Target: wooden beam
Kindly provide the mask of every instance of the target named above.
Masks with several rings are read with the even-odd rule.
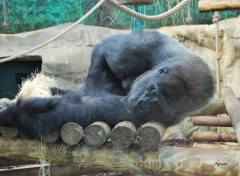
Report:
[[[222,132],[208,131],[194,131],[192,135],[192,139],[195,141],[199,141],[212,142],[237,142],[237,139],[235,133],[226,133]]]
[[[231,119],[233,127],[235,131],[237,138],[239,144],[240,142],[240,103],[238,99],[234,93],[231,87],[225,87],[223,90],[223,97],[226,108],[229,115]]]
[[[232,127],[232,123],[229,117],[215,116],[194,116],[192,119],[193,125],[200,126],[211,126],[228,127]]]
[[[11,140],[5,140],[0,137],[0,158],[6,158],[11,163],[11,159],[16,160],[32,161],[35,164],[43,158],[51,163],[50,170],[52,176],[57,175],[59,176],[64,175],[79,175],[83,173],[94,173],[104,171],[110,171],[135,174],[144,173],[151,175],[182,175],[186,176],[199,175],[203,176],[212,175],[236,175],[240,174],[240,155],[239,148],[224,150],[197,148],[193,148],[192,146],[186,146],[176,147],[179,145],[169,146],[163,143],[160,147],[158,151],[152,152],[142,151],[137,144],[130,148],[125,150],[118,150],[110,143],[106,143],[105,145],[98,148],[92,148],[88,147],[83,143],[73,146],[69,146],[62,143],[60,144],[42,144],[38,141],[30,141],[17,139]],[[20,171],[15,171],[15,175],[21,176],[24,175],[31,175],[33,167],[25,168],[25,170]],[[14,173],[10,167],[9,171],[0,172],[0,176],[11,175]],[[4,168],[4,165],[0,162],[1,167]],[[36,167],[34,172],[37,172]],[[207,144],[204,146],[207,148]]]
[[[199,11],[201,12],[218,11],[229,10],[233,10],[240,9],[240,0],[199,0],[198,7],[199,7]]]

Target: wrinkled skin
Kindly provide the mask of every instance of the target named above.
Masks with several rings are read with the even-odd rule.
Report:
[[[182,120],[185,116],[190,115],[195,111],[207,104],[214,91],[214,84],[212,74],[207,64],[199,57],[190,52],[172,38],[157,32],[146,32],[127,35],[119,35],[108,38],[104,40],[99,44],[93,50],[91,63],[85,83],[79,90],[64,90],[56,88],[51,88],[52,94],[61,94],[61,97],[47,98],[34,98],[24,101],[19,100],[16,104],[10,105],[0,110],[0,126],[17,126],[20,131],[28,138],[37,138],[42,134],[47,133],[60,128],[64,123],[72,121],[78,123],[85,128],[92,123],[96,121],[103,121],[112,126],[121,121],[126,120],[133,122],[137,126],[152,120],[159,122],[166,126],[174,125]]]

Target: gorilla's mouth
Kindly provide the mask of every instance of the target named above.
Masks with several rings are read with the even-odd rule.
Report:
[[[137,100],[131,99],[128,100],[128,107],[129,111],[133,113],[134,114],[149,114],[153,113],[153,114],[157,113],[160,114],[164,114],[164,111],[162,107],[158,101],[157,99],[153,98],[149,99],[145,101],[140,99]]]
[[[149,97],[143,100],[144,99],[139,98],[137,99],[126,97],[126,101],[128,105],[128,110],[132,113],[136,115],[139,114],[151,116],[151,115],[162,116],[171,116],[175,114],[175,112],[165,100],[160,100],[155,97]]]

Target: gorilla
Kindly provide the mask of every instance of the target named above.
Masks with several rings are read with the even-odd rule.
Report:
[[[155,121],[161,123],[166,126],[174,125],[181,121],[186,116],[190,115],[207,104],[214,92],[214,85],[213,76],[208,66],[203,59],[190,52],[179,43],[172,38],[164,34],[157,32],[136,32],[136,33],[125,35],[118,35],[107,38],[94,47],[91,58],[91,63],[85,83],[77,90],[65,90],[54,87],[50,89],[53,95],[60,94],[51,98],[31,98],[27,100],[18,100],[15,104],[7,105],[0,110],[0,126],[9,127],[17,127],[22,134],[30,139],[40,138],[41,134],[45,134],[58,129],[64,124],[68,122],[74,122],[79,124],[84,128],[96,121],[102,121],[107,123],[112,127],[119,122],[126,120],[131,122],[138,126],[149,121]]]

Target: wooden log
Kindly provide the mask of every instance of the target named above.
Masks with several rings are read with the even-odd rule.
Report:
[[[93,147],[98,147],[103,145],[108,139],[110,135],[110,128],[106,123],[102,122],[95,122],[89,126],[84,130],[84,134],[83,138],[87,145]]]
[[[232,89],[233,88],[227,87],[226,86],[223,90],[223,97],[226,108],[229,115],[231,119],[233,127],[235,131],[238,143],[240,143],[240,103],[236,96],[235,95]]]
[[[233,142],[217,143],[210,144],[206,143],[201,143],[195,142],[192,146],[192,147],[197,148],[204,149],[219,150],[228,150],[239,151],[240,147],[240,145],[237,143]]]
[[[122,149],[127,148],[132,145],[132,144],[136,137],[137,133],[135,126],[130,122],[125,121],[117,124],[113,129],[110,134],[111,143],[118,148]]]
[[[227,118],[219,116],[196,116],[192,118],[192,121],[193,125],[200,126],[213,126],[228,127],[232,127],[232,123],[230,119],[231,118]]]
[[[1,133],[3,137],[8,139],[16,137],[18,134],[18,129],[13,127],[0,127],[0,133]],[[0,112],[1,110],[2,109],[8,105],[9,105],[13,102],[12,101],[6,98],[2,98],[1,100],[0,98]]]
[[[160,145],[161,140],[163,137],[166,131],[166,128],[162,125],[160,123],[154,122],[148,122],[140,127],[137,132],[137,141],[141,147],[145,150],[149,150],[151,151],[158,150]]]
[[[237,139],[235,134],[233,133],[216,132],[210,131],[194,131],[192,135],[192,139],[195,141],[202,141],[211,142],[209,141],[214,142],[237,142]]]
[[[214,11],[231,10],[240,9],[240,1],[238,0],[199,0],[198,7],[200,12],[207,12]]]
[[[18,134],[18,129],[13,127],[0,127],[0,133],[1,133],[3,137],[8,139],[16,137]],[[2,98],[1,100],[0,98],[0,112],[1,110],[2,109],[8,105],[9,105],[13,102],[12,101],[6,98]]]
[[[60,132],[58,131],[55,131],[51,132],[52,133],[42,135],[42,138],[43,142],[49,143],[53,143],[57,141],[60,137]]]
[[[60,134],[62,139],[66,144],[70,145],[74,145],[80,142],[83,136],[83,130],[81,126],[75,123],[71,122],[67,123],[61,128]]]
[[[235,151],[230,149],[229,150],[207,149],[199,148],[167,146],[160,146],[160,150],[153,152],[143,151],[135,145],[127,150],[116,150],[110,145],[105,145],[100,148],[90,148],[82,144],[83,143],[70,147],[64,144],[44,144],[44,151],[40,150],[42,144],[38,141],[31,141],[15,139],[13,140],[5,140],[0,137],[0,157],[5,157],[9,159],[17,159],[31,161],[35,164],[41,156],[47,161],[51,161],[51,176],[72,175],[80,175],[86,173],[94,173],[104,171],[112,171],[133,174],[145,173],[149,175],[160,175],[164,176],[169,175],[178,175],[191,176],[195,175],[208,176],[212,175],[219,176],[225,175],[232,176],[240,175],[240,154],[239,150]],[[38,171],[29,169],[16,172],[14,174],[20,176],[25,175],[37,175]],[[13,175],[12,172],[0,172],[0,176]]]
[[[14,127],[0,127],[0,132],[4,138],[9,139],[16,137],[18,134],[18,129]]]

